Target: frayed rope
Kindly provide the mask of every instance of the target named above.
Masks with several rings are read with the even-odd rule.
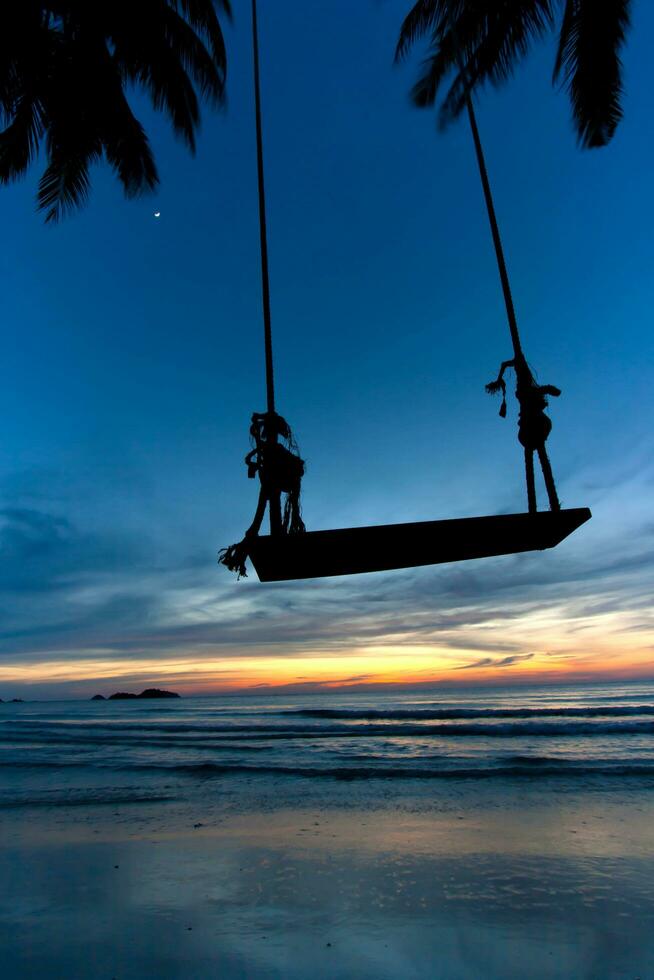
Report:
[[[298,488],[286,494],[283,518],[283,529],[286,534],[297,534],[304,533],[306,529],[301,516],[300,499],[300,489],[298,484]]]
[[[507,410],[506,399],[506,385],[503,379],[499,378],[485,385],[485,389],[488,394],[494,395],[500,392],[502,393],[502,402],[500,407],[499,414],[502,418],[506,417]]]
[[[504,380],[495,380],[485,385],[485,389],[487,393],[493,395],[499,393],[500,391],[504,392],[506,387]]]
[[[247,578],[246,561],[249,556],[249,544],[247,536],[239,542],[221,550],[218,555],[218,562],[226,566],[230,572],[237,572],[237,581],[242,577]]]

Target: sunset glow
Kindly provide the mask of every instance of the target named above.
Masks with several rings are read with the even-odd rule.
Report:
[[[454,647],[427,640],[419,644],[413,637],[376,644],[339,645],[338,649],[328,650],[256,653],[252,650],[232,651],[206,648],[201,656],[168,651],[165,655],[122,657],[110,654],[74,658],[5,663],[0,668],[0,684],[18,689],[51,684],[53,690],[74,693],[111,688],[168,685],[186,693],[261,692],[263,688],[292,690],[349,689],[380,685],[415,688],[437,685],[497,684],[646,679],[654,676],[654,631],[635,629],[633,619],[626,613],[612,613],[562,621],[563,611],[530,613],[508,627],[494,620],[480,625],[466,643]],[[455,634],[445,635],[444,640],[455,641]]]

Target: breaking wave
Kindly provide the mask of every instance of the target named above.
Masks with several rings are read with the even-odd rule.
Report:
[[[545,777],[576,778],[583,776],[616,777],[654,777],[654,765],[626,763],[614,764],[580,765],[561,764],[558,760],[552,759],[535,766],[530,759],[524,763],[493,767],[447,768],[434,768],[422,766],[389,766],[385,765],[349,767],[311,766],[264,766],[241,764],[204,763],[181,765],[150,765],[133,767],[150,771],[163,771],[201,777],[216,777],[234,775],[257,775],[262,776],[279,775],[309,778],[323,778],[340,780],[401,779],[465,780],[474,779],[521,778],[536,779]]]
[[[654,705],[619,706],[569,707],[565,706],[542,708],[460,708],[362,709],[331,709],[327,708],[315,709],[295,709],[282,712],[286,716],[320,719],[379,720],[440,720],[513,718],[517,719],[539,717],[625,717],[654,715]]]

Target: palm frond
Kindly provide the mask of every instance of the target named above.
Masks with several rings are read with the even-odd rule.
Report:
[[[182,138],[192,152],[196,149],[195,134],[200,121],[199,103],[191,81],[183,68],[171,52],[162,50],[157,59],[142,64],[135,76],[148,93],[155,109],[166,113],[176,134]]]
[[[40,140],[44,132],[43,107],[38,98],[34,98],[24,95],[18,102],[14,109],[12,122],[0,134],[0,182],[7,183],[24,175],[37,154]]]
[[[206,47],[201,36],[194,29],[192,25],[178,15],[171,12],[170,19],[164,23],[168,42],[190,77],[198,87],[202,96],[216,104],[222,103],[225,95],[226,69],[226,52],[221,31],[219,35],[222,43],[217,52],[213,50],[215,38],[210,38],[212,49],[211,53]]]
[[[432,45],[432,52],[422,65],[422,71],[411,91],[411,98],[416,107],[425,108],[434,104],[444,78],[458,65],[459,46],[454,43],[452,32],[448,30],[438,38]]]
[[[129,106],[126,89],[129,85],[146,92],[155,108],[169,117],[174,130],[193,151],[200,118],[200,99],[219,106],[225,99],[227,59],[220,17],[231,18],[231,0],[80,0],[14,0],[3,13],[3,30],[0,34],[0,183],[11,181],[26,171],[44,140],[48,163],[38,188],[38,207],[46,212],[46,221],[56,221],[86,200],[90,190],[90,167],[104,157],[113,169],[128,197],[153,189],[159,180],[147,134]]]
[[[187,20],[194,26],[209,32],[214,26],[219,24],[216,7],[220,9],[228,19],[232,20],[232,12],[230,0],[168,0],[171,6],[181,11]]]
[[[457,37],[450,45],[455,48],[458,40],[457,72],[439,112],[439,124],[442,129],[459,116],[470,93],[488,83],[497,86],[508,80],[529,50],[532,43],[554,27],[554,12],[551,0],[506,0],[503,4],[494,6],[485,16],[463,14],[450,30]],[[442,45],[448,39],[443,37]]]
[[[99,130],[106,159],[122,183],[126,197],[132,198],[155,189],[159,181],[153,154],[143,126],[135,117],[122,91],[118,89],[106,102],[106,110],[99,122]]]
[[[420,38],[429,33],[437,33],[452,15],[456,16],[460,0],[418,0],[403,22],[395,51],[395,61],[399,62],[405,58],[413,46]]]
[[[90,164],[101,158],[101,145],[97,144],[86,149],[79,148],[75,150],[63,145],[49,156],[50,161],[38,185],[37,201],[38,209],[46,211],[45,223],[57,222],[68,213],[78,208],[87,201],[90,191],[90,183],[89,172]]]
[[[474,64],[477,77],[483,81],[487,79],[497,85],[510,78],[518,64],[528,52],[532,42],[539,39],[554,26],[554,12],[552,0],[505,0],[504,3],[496,5],[486,19],[486,26],[474,51]]]
[[[570,63],[573,56],[575,41],[578,29],[577,24],[577,0],[565,0],[565,6],[559,36],[559,40],[552,79],[555,83]]]
[[[418,107],[427,107],[435,102],[443,80],[452,71],[459,73],[461,79],[472,79],[472,73],[468,65],[470,53],[479,42],[480,31],[483,30],[483,20],[480,16],[478,3],[460,3],[456,0],[455,3],[444,4],[432,33],[429,56],[423,63],[422,72],[411,93],[412,100]],[[453,18],[451,11],[457,11],[457,18]]]
[[[580,144],[585,148],[601,147],[610,142],[622,117],[622,100],[623,90],[621,52],[630,23],[631,0],[604,0],[602,4],[588,0],[567,0],[560,36],[554,72],[554,80],[561,78],[571,98],[574,124]]]
[[[201,36],[207,36],[214,61],[217,67],[222,66],[223,74],[226,74],[227,57],[223,32],[217,13],[216,7],[220,8],[228,20],[232,20],[232,12],[229,0],[170,0],[171,6],[182,14],[191,27]]]
[[[439,113],[439,124],[444,127],[460,114],[470,93],[488,83],[498,85],[509,78],[534,41],[554,27],[554,0],[504,0],[500,3],[484,0],[419,0],[403,23],[395,58],[403,57],[417,38],[431,30],[431,53],[412,92],[413,103],[423,107],[434,104],[445,77],[453,71],[454,77]]]
[[[3,11],[2,30],[0,34],[0,125],[3,129],[11,125],[19,106],[35,97],[46,72],[53,38],[43,27],[39,9],[40,4],[8,4],[8,9]]]
[[[113,10],[110,24],[116,64],[127,79],[140,85],[148,74],[159,79],[159,87],[163,84],[162,73],[171,72],[179,79],[179,68],[183,69],[189,81],[196,85],[201,96],[217,106],[224,101],[226,77],[226,54],[221,32],[218,40],[204,37],[175,10],[176,0],[153,0],[158,12],[156,17],[134,17],[132,5],[121,0]],[[174,79],[169,89],[172,94],[177,83]],[[197,124],[199,116],[191,122],[194,129]],[[214,42],[217,46],[217,53],[213,52]],[[158,104],[157,108],[165,108],[165,104]]]
[[[440,130],[444,130],[459,117],[466,107],[468,98],[475,86],[476,78],[468,70],[463,74],[460,70],[451,83],[448,91],[439,109],[438,116],[438,126]]]

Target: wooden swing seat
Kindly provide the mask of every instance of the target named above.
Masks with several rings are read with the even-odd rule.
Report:
[[[591,511],[586,507],[551,512],[527,513],[315,531],[294,535],[258,536],[250,543],[249,556],[261,582],[282,581],[354,574],[452,562],[552,548],[591,518]]]

